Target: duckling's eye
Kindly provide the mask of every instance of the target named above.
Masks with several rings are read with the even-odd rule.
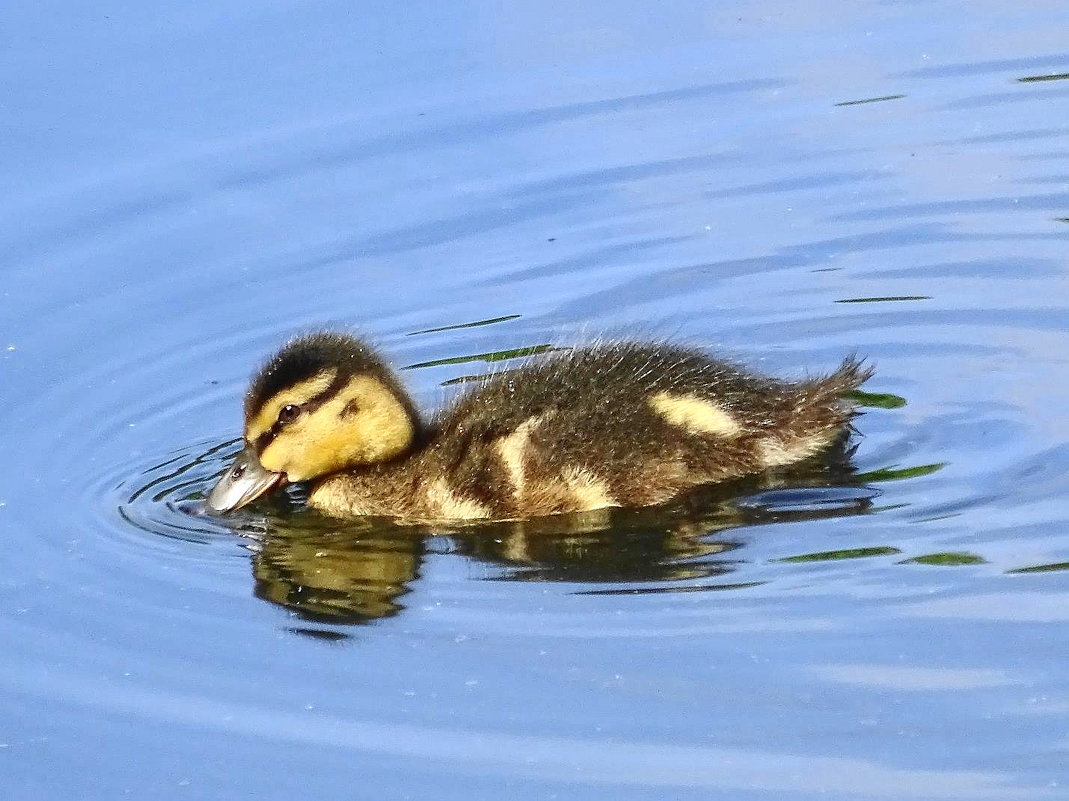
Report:
[[[278,415],[278,420],[279,424],[284,425],[291,423],[299,417],[302,411],[299,405],[288,404],[281,409]]]

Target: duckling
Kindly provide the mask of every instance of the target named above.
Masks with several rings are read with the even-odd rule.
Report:
[[[286,344],[253,379],[244,401],[244,448],[210,493],[206,506],[216,514],[234,510],[290,482],[309,482],[308,504],[335,517],[384,516],[408,523],[484,520],[516,520],[619,506],[640,507],[664,503],[690,488],[787,465],[820,453],[841,437],[856,409],[841,396],[865,382],[873,372],[851,355],[833,374],[792,383],[754,374],[695,350],[666,344],[622,342],[597,344],[548,354],[520,368],[491,376],[425,422],[393,371],[367,343],[346,334],[327,332],[300,337]]]

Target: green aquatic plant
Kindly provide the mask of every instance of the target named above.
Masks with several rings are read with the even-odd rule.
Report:
[[[843,397],[853,401],[861,407],[891,409],[900,408],[907,405],[907,400],[901,396],[890,393],[874,393],[857,390],[845,393]]]
[[[935,566],[955,566],[985,564],[987,560],[977,555],[967,552],[942,552],[918,556],[904,560],[899,564],[919,564]]]
[[[786,557],[774,560],[778,562],[795,563],[829,561],[893,555],[901,553],[900,549],[888,546],[876,546],[828,551]]]
[[[837,303],[864,303],[887,302],[915,301],[932,299],[931,296],[911,295],[902,295],[900,296],[881,296],[841,299],[834,301]]]
[[[888,101],[905,98],[905,94],[890,95],[844,101],[833,104],[837,107],[841,107],[868,104]]]
[[[1031,566],[1012,569],[1005,572],[1012,574],[1019,574],[1042,573],[1069,570],[1069,562],[1054,563]]]
[[[449,331],[453,330],[475,328],[513,320],[523,316],[519,314],[511,314],[490,318],[462,323],[430,328],[409,332],[408,336]]]
[[[1047,74],[1021,77],[1017,79],[1018,82],[1023,83],[1028,83],[1047,82],[1059,80],[1065,80],[1069,79],[1069,73],[1057,73],[1053,74]]]
[[[557,351],[566,349],[547,344],[539,345],[454,357],[433,360],[406,365],[403,369],[413,369],[476,362],[493,362]]]
[[[863,482],[874,482],[893,481],[919,477],[931,474],[945,467],[948,463],[942,462],[903,468],[892,467],[882,468],[857,474],[856,478]]]

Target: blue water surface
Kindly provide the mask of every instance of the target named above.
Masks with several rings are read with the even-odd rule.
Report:
[[[1064,2],[991,3],[777,0],[725,3],[168,2],[8,3],[2,21],[0,161],[0,566],[0,797],[7,799],[227,798],[480,799],[1053,799],[1069,797],[1069,406],[1069,11]],[[222,521],[200,515],[198,502],[238,445],[242,388],[257,363],[292,333],[327,324],[370,335],[400,368],[422,407],[443,403],[460,379],[509,362],[500,352],[614,336],[679,338],[787,378],[828,370],[855,349],[877,365],[849,474],[749,482],[710,490],[700,514],[679,505],[592,521],[409,531],[380,521],[330,522],[300,508],[299,496]]]

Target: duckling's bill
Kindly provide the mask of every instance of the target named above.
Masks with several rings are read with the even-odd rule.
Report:
[[[261,464],[252,446],[248,444],[221,477],[209,495],[206,505],[209,511],[215,513],[226,513],[240,508],[276,488],[287,484],[285,474],[268,471]]]

